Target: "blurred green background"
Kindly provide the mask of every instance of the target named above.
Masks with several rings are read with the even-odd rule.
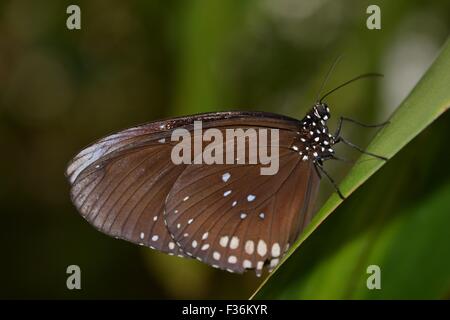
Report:
[[[343,59],[332,75],[328,89],[358,74],[374,71],[384,73],[385,78],[361,81],[339,91],[327,100],[332,109],[332,129],[341,114],[369,123],[385,121],[436,57],[450,30],[450,1],[308,1],[300,0],[206,1],[121,1],[117,0],[61,1],[52,0],[40,1],[13,0],[0,2],[0,142],[2,146],[0,192],[1,211],[0,298],[248,298],[261,280],[250,274],[239,276],[216,270],[197,262],[164,255],[99,233],[80,217],[70,202],[68,185],[64,176],[65,166],[74,154],[87,144],[114,131],[159,118],[220,110],[251,110],[270,111],[301,118],[312,104],[325,74],[336,56],[343,54]],[[347,297],[353,298],[408,297],[448,298],[450,294],[448,227],[450,223],[449,171],[446,167],[450,157],[446,143],[450,118],[446,114],[423,133],[340,208],[297,252],[298,269],[280,273],[280,283],[286,288],[296,271],[301,285],[284,297],[312,298]],[[365,252],[365,246],[375,247],[373,259],[393,272],[383,283],[387,289],[381,294],[363,292],[355,279],[367,276],[361,268],[372,261],[346,249],[356,247]],[[66,289],[66,267],[72,264],[80,265],[82,272],[82,291]],[[66,28],[68,4],[79,4],[82,14],[82,30],[71,31]],[[349,125],[345,129],[345,138],[365,146],[374,132]],[[381,6],[382,30],[368,30],[366,9],[371,3]],[[328,163],[327,168],[338,182],[348,170],[349,164]],[[348,272],[357,274],[346,286],[345,294],[336,291]],[[333,190],[323,180],[318,207]],[[355,159],[357,154],[341,146],[339,156]],[[391,184],[388,204],[377,206],[381,198]],[[387,235],[374,241],[373,232]],[[348,219],[359,222],[350,229]],[[266,297],[281,297],[270,291]],[[394,233],[396,225],[404,234]],[[401,168],[401,178],[395,178]]]

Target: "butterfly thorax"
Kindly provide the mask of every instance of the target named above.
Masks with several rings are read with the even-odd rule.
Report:
[[[291,147],[296,153],[297,151],[303,162],[311,160],[320,164],[325,160],[332,158],[334,154],[333,146],[335,141],[333,135],[329,133],[327,121],[330,117],[330,111],[327,105],[323,103],[317,103],[300,122],[299,129],[296,137]]]

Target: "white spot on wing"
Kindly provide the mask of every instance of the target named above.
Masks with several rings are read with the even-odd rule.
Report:
[[[252,194],[249,194],[247,197],[247,201],[250,202],[254,201],[256,198],[256,196]]]
[[[257,247],[257,251],[260,256],[264,256],[267,252],[267,246],[264,240],[260,239],[262,240],[259,240]]]
[[[230,249],[234,249],[238,248],[239,244],[239,238],[237,236],[233,236],[231,239],[230,244]]]
[[[251,240],[247,240],[245,244],[245,252],[250,255],[253,254],[254,250],[254,242]]]
[[[227,182],[231,176],[231,174],[227,172],[223,174],[222,177],[223,182]]]
[[[280,253],[281,253],[281,249],[279,244],[278,243],[274,243],[272,246],[271,253],[273,257],[279,257]]]
[[[229,239],[229,237],[228,236],[225,236],[221,237],[219,242],[222,247],[227,247]]]
[[[258,270],[262,270],[264,263],[264,261],[259,261],[258,260],[256,269]]]
[[[270,261],[270,267],[273,268],[279,263],[279,259],[277,258],[273,259]]]
[[[230,264],[234,264],[238,261],[237,260],[236,256],[229,256],[228,261]]]

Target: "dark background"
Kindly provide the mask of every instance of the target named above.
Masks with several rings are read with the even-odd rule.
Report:
[[[219,1],[140,1],[98,0],[70,2],[13,0],[0,2],[0,141],[2,149],[0,183],[1,244],[0,261],[0,298],[248,298],[261,280],[250,274],[241,276],[219,271],[197,262],[171,257],[112,238],[98,232],[79,216],[69,199],[69,187],[64,176],[65,166],[74,154],[87,144],[114,131],[159,118],[220,110],[249,110],[270,111],[301,118],[312,104],[325,75],[335,57],[342,54],[342,60],[331,77],[328,89],[361,73],[376,71],[386,74],[383,79],[364,80],[339,91],[327,99],[332,109],[331,129],[339,115],[348,116],[370,124],[386,120],[434,59],[447,36],[450,25],[450,3],[446,1],[305,1],[301,0]],[[80,265],[82,272],[82,291],[69,291],[66,287],[66,267],[72,264]],[[71,31],[66,28],[66,6],[78,3],[82,12],[82,30]],[[366,29],[366,9],[369,4],[379,4],[382,14],[382,30]],[[374,131],[348,126],[345,131],[346,137],[358,144],[366,145]],[[350,165],[329,163],[327,167],[338,182]],[[324,181],[319,206],[333,189]],[[358,155],[343,148],[339,150],[341,156],[353,159]],[[431,177],[419,181],[424,189],[435,181]],[[449,128],[447,116],[439,128]],[[411,153],[420,153],[421,143]]]

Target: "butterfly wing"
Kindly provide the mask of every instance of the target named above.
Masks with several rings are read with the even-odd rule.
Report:
[[[145,143],[139,142],[128,142],[137,146],[131,147],[124,141],[129,139],[128,137],[118,141],[114,138],[118,144],[124,143],[123,147],[113,150],[107,147],[103,148],[102,144],[93,149],[91,156],[82,152],[68,168],[69,179],[73,179],[71,194],[73,202],[84,218],[101,231],[112,236],[157,249],[164,252],[182,255],[178,247],[174,244],[169,235],[162,219],[163,205],[166,197],[176,179],[183,170],[184,166],[175,166],[169,160],[171,147],[167,144],[145,139]],[[88,165],[78,159],[84,157],[88,159],[93,159],[98,156],[98,158]],[[105,153],[99,156],[99,150]],[[85,167],[80,171],[79,166]]]
[[[270,269],[274,268],[290,245],[311,219],[314,200],[316,196],[320,179],[312,161],[302,161],[300,156],[290,148],[295,133],[287,131],[280,131],[279,171],[274,175],[261,175],[261,164],[223,165],[214,166],[201,164],[188,166],[177,179],[166,201],[165,219],[169,231],[175,242],[182,248],[186,254],[213,266],[233,272],[241,273],[248,269],[255,269],[257,275],[261,275],[263,266],[268,264]]]
[[[177,179],[185,169],[186,165],[174,165],[171,160],[171,151],[174,144],[170,138],[173,129],[182,128],[192,131],[194,121],[201,120],[204,128],[213,127],[225,128],[230,127],[235,123],[246,126],[258,125],[272,127],[281,126],[289,131],[296,127],[297,121],[293,119],[268,113],[242,112],[218,112],[153,122],[132,128],[107,136],[84,149],[69,163],[66,174],[71,185],[71,199],[83,217],[99,230],[109,235],[153,248],[171,254],[183,255],[181,248],[175,244],[164,223],[163,214],[165,200]]]

